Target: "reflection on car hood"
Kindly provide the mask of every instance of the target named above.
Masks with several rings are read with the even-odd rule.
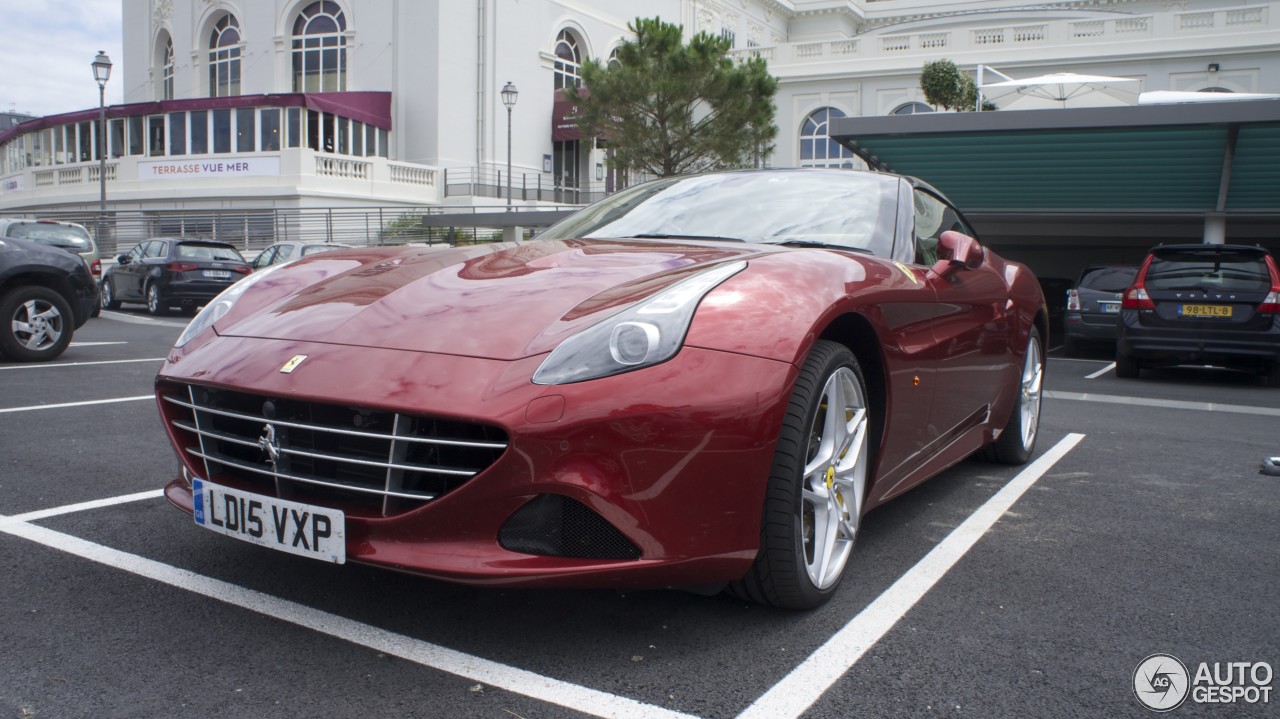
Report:
[[[292,285],[298,288],[242,317],[237,311],[217,325],[218,334],[380,347],[508,360],[545,353],[579,330],[704,268],[727,260],[746,257],[761,251],[760,247],[729,244],[610,240],[606,241],[569,240],[446,249],[415,248],[338,251],[313,255],[287,267],[247,293],[241,303],[256,306],[255,297]]]

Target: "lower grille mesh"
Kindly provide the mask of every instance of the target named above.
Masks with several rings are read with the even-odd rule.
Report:
[[[339,405],[273,397],[194,385],[167,383],[159,391],[166,419],[182,442],[181,451],[204,468],[207,479],[231,483],[247,490],[287,499],[336,507],[363,516],[391,516],[413,509],[453,489],[493,464],[507,448],[507,435],[500,429],[483,425]]]
[[[545,494],[532,499],[506,521],[499,533],[499,542],[505,549],[528,554],[593,559],[639,559],[641,550],[616,528],[586,505],[561,495]]]

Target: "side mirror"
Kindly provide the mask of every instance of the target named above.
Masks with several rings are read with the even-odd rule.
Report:
[[[130,255],[126,254],[122,254],[116,257],[117,264],[124,265],[130,263],[132,259]]]
[[[939,260],[931,268],[932,273],[940,277],[945,277],[960,268],[974,269],[981,265],[985,257],[985,250],[976,239],[956,231],[945,231],[939,236],[938,247]]]

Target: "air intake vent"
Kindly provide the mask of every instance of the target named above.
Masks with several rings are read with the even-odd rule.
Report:
[[[455,488],[494,463],[507,448],[507,436],[502,430],[482,425],[422,417],[356,407],[309,402],[192,385],[165,383],[160,389],[165,421],[173,426],[185,452],[196,466],[203,466],[205,478],[266,495],[338,508],[358,516],[392,516],[417,507]]]
[[[585,505],[562,495],[544,494],[531,500],[509,518],[500,530],[499,543],[510,551],[536,555],[594,559],[638,559],[642,552],[617,529]]]

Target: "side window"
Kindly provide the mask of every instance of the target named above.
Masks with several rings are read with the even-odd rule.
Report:
[[[961,219],[956,210],[935,196],[918,188],[914,192],[916,263],[924,265],[933,265],[938,259],[938,239],[943,232],[954,230],[973,237],[973,232]]]
[[[253,260],[252,265],[253,269],[259,269],[274,264],[274,258],[278,252],[279,246],[273,246],[266,249]]]
[[[130,250],[128,254],[132,261],[137,261],[141,259],[143,255],[143,251],[147,243],[141,243]]]
[[[165,256],[166,243],[162,241],[150,241],[145,248],[144,259],[159,258]]]

